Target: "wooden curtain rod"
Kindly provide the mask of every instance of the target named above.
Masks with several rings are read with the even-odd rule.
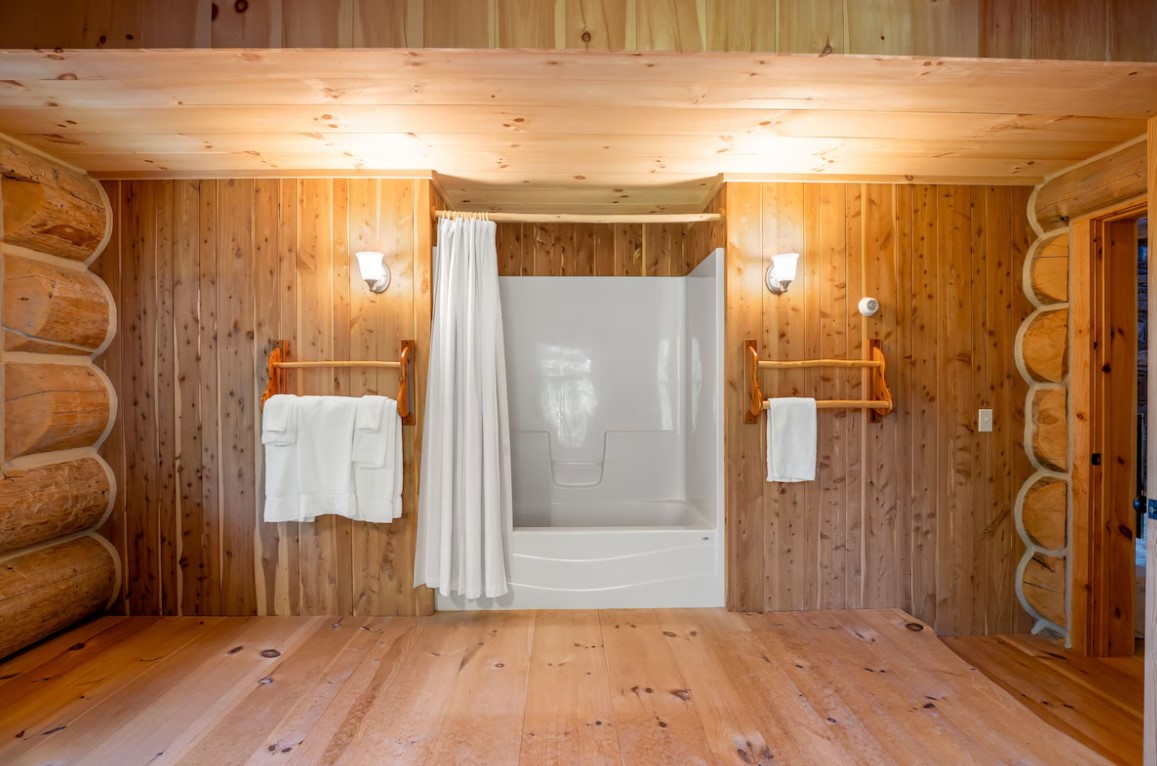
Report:
[[[276,341],[267,358],[267,382],[260,402],[262,407],[269,398],[287,391],[287,370],[292,369],[321,368],[395,368],[401,370],[397,398],[397,411],[404,425],[413,425],[416,420],[411,406],[409,388],[414,372],[413,368],[415,351],[415,342],[411,340],[403,340],[400,344],[400,352],[398,361],[375,360],[295,361],[288,361],[289,345],[287,341]]]
[[[598,215],[576,214],[528,214],[493,212],[495,213],[438,210],[435,215],[439,218],[472,218],[497,222],[550,223],[603,223],[607,224],[622,223],[689,223],[722,220],[721,214],[715,213],[681,214]]]
[[[870,398],[862,400],[816,400],[817,409],[864,409],[868,411],[870,422],[877,422],[894,410],[894,399],[888,386],[885,373],[886,362],[879,340],[869,340],[868,359],[759,360],[757,341],[750,339],[744,341],[744,350],[749,398],[744,417],[745,422],[756,423],[768,406],[758,380],[758,371],[762,368],[781,369],[828,368],[862,369],[870,373],[868,381],[868,393]]]
[[[324,367],[329,368],[346,368],[361,367],[384,368],[399,368],[403,365],[401,361],[319,361],[297,362],[278,361],[273,363],[273,367],[291,369]]]
[[[883,363],[878,360],[819,359],[811,360],[786,361],[770,360],[761,360],[757,363],[760,368],[785,369],[814,368],[878,368]]]

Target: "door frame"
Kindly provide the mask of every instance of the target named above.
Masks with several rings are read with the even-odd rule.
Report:
[[[1144,725],[1144,766],[1157,766],[1157,545],[1150,539],[1147,549],[1145,634],[1149,639],[1145,642]],[[1147,169],[1148,217],[1150,225],[1157,219],[1157,115],[1147,121]],[[1157,496],[1157,449],[1150,448],[1146,456],[1147,466],[1147,495]],[[1147,400],[1153,402],[1157,396],[1157,365],[1151,364],[1148,369]],[[1149,305],[1149,330],[1157,329],[1157,307],[1151,298]],[[1150,297],[1157,291],[1157,270],[1150,269],[1148,284]]]
[[[1070,633],[1073,649],[1092,657],[1131,656],[1134,652],[1135,568],[1134,559],[1135,480],[1123,482],[1113,474],[1135,473],[1140,457],[1136,454],[1137,324],[1136,220],[1146,215],[1146,199],[1129,201],[1071,223],[1070,327],[1070,422],[1072,426],[1072,475]],[[1131,233],[1129,269],[1121,270],[1119,262]]]

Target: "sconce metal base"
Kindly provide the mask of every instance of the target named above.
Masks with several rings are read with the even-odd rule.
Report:
[[[785,293],[790,285],[790,281],[782,282],[777,279],[774,274],[774,266],[769,266],[766,272],[766,285],[769,291],[777,295]]]
[[[385,292],[389,286],[390,282],[390,273],[387,268],[384,275],[380,280],[365,280],[366,283],[370,291],[375,294],[380,294]]]

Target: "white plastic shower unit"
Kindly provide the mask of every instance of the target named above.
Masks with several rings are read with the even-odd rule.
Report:
[[[510,407],[514,498],[511,593],[500,599],[437,598],[438,609],[537,608],[700,607],[723,606],[722,488],[723,250],[714,251],[687,278],[520,277],[502,278],[501,289]]]

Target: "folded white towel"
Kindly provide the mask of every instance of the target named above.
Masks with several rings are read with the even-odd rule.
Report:
[[[266,402],[262,414],[262,443],[284,446],[294,444],[296,440],[296,425],[295,421],[296,401],[297,397],[288,395],[275,395]]]
[[[382,427],[385,408],[388,397],[368,395],[361,397],[358,401],[356,420],[356,429],[364,431],[377,431]]]
[[[317,515],[334,514],[353,516],[356,512],[354,491],[352,449],[357,400],[351,397],[294,397],[294,415],[298,439],[294,445],[266,445],[266,499],[264,517],[266,521],[312,521]]]
[[[359,460],[358,449],[355,445],[354,474],[357,513],[355,518],[370,522],[387,523],[401,516],[401,497],[403,482],[402,428],[396,400],[376,396],[383,400],[383,415],[379,432],[372,433],[375,442],[371,448],[370,431],[355,431],[355,444],[363,436],[362,449],[372,455],[372,460]]]
[[[268,400],[263,418],[263,442],[265,446],[266,484],[264,519],[268,522],[296,521],[311,522],[319,515],[336,514],[372,522],[387,523],[401,516],[403,479],[402,429],[396,401],[385,397],[316,397],[278,396]]]
[[[296,429],[290,429],[288,424],[294,420],[299,397],[286,395],[275,395],[266,402],[262,415],[264,453],[265,461],[265,499],[263,519],[267,522],[300,521],[300,487],[298,481],[296,438]]]
[[[393,427],[389,412],[396,413],[396,402],[384,396],[363,396],[357,400],[356,427],[353,434],[353,459],[356,464],[375,468],[387,465],[388,450],[392,447]]]
[[[816,403],[814,398],[770,398],[767,413],[767,481],[772,482],[792,482],[813,481],[816,476],[817,448],[817,434]]]

